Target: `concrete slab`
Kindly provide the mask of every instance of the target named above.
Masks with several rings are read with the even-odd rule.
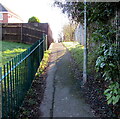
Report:
[[[66,49],[61,43],[53,43],[51,49],[52,53],[51,56],[49,68],[48,72],[48,76],[46,80],[46,87],[44,96],[42,104],[40,106],[40,110],[42,113],[43,114],[42,117],[94,117],[89,105],[85,103],[85,101],[81,94],[80,89],[79,87],[78,89],[78,81],[77,83],[74,79],[74,75],[71,69],[71,58],[70,54]]]

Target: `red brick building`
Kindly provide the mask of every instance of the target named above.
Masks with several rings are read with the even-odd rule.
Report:
[[[21,17],[16,14],[6,7],[4,6],[0,3],[0,23],[23,23],[23,21]]]

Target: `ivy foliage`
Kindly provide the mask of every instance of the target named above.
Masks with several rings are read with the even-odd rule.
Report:
[[[102,78],[108,83],[108,86],[106,90],[105,88],[104,95],[106,96],[107,102],[108,104],[112,104],[114,105],[118,103],[120,99],[120,58],[119,60],[120,55],[119,51],[120,47],[116,42],[116,33],[117,35],[116,22],[115,17],[117,9],[120,7],[120,2],[117,3],[113,2],[112,3],[108,2],[87,2],[86,8],[87,10],[87,28],[89,36],[88,35],[89,40],[89,44],[91,43],[95,43],[95,45],[99,45],[98,46],[96,50],[92,52],[96,52],[97,50],[97,58],[92,58],[98,60],[94,61],[96,65],[95,66],[96,71],[101,73],[102,74]],[[84,15],[84,3],[80,2],[64,2],[64,3],[56,1],[55,4],[57,6],[61,8],[63,12],[63,13],[67,13],[69,18],[74,21],[82,23],[83,25]],[[96,57],[96,56],[92,56],[95,57]],[[114,22],[115,20],[115,24]]]

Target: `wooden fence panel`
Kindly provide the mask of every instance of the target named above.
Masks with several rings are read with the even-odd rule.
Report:
[[[2,25],[2,40],[5,41],[21,42],[22,43],[32,44],[36,42],[38,40],[42,39],[43,35],[44,32],[47,36],[48,42],[47,40],[48,44],[48,48],[49,46],[53,40],[52,36],[52,32],[48,24],[46,23],[5,23],[3,24]]]

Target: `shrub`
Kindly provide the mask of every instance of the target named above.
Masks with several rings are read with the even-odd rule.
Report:
[[[29,18],[28,23],[40,23],[40,21],[37,17],[33,16],[34,17]]]

